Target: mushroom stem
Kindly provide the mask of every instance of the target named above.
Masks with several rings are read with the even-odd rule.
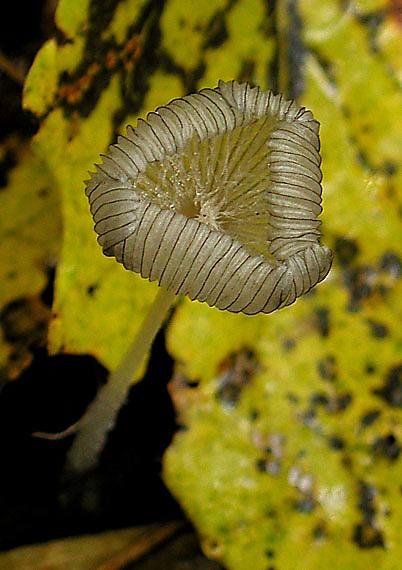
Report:
[[[154,339],[164,322],[171,307],[177,298],[173,292],[160,287],[158,292],[131,346],[120,364],[110,376],[107,384],[102,387],[94,400],[89,406],[80,423],[80,428],[68,453],[66,467],[67,472],[83,473],[96,466],[106,441],[108,432],[113,428],[119,411],[126,399],[136,371],[151,348]]]

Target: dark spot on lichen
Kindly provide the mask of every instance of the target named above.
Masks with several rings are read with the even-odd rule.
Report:
[[[390,369],[386,377],[384,385],[380,388],[374,390],[374,394],[375,394],[385,400],[390,406],[395,407],[402,407],[402,364],[398,364]]]
[[[316,412],[313,408],[309,408],[301,415],[301,419],[304,425],[309,426],[307,427],[315,428],[316,426]]]
[[[326,538],[328,533],[327,530],[326,526],[325,521],[319,521],[314,527],[312,530],[312,535],[313,539],[317,542],[321,542]]]
[[[364,414],[362,415],[360,420],[360,424],[362,428],[365,428],[371,425],[378,419],[381,414],[380,410],[373,409],[368,411]]]
[[[99,287],[99,285],[100,284],[96,283],[88,286],[86,291],[89,296],[92,297],[93,297],[96,291]]]
[[[241,396],[242,389],[249,384],[260,367],[257,357],[253,351],[248,349],[244,349],[232,354],[220,364],[220,374],[217,381],[218,387],[216,394],[217,399],[226,407],[234,407],[239,400]]]
[[[397,164],[394,163],[389,160],[385,160],[383,163],[383,169],[385,173],[389,176],[392,176],[397,172],[398,168]]]
[[[336,239],[334,246],[335,254],[336,258],[342,267],[349,267],[355,260],[359,253],[359,248],[356,241],[341,237]]]
[[[380,269],[387,274],[392,277],[396,279],[400,278],[402,275],[402,260],[398,256],[398,255],[393,252],[387,252],[380,258]]]
[[[384,539],[382,534],[380,530],[374,527],[367,523],[360,523],[354,526],[353,538],[354,542],[361,548],[370,548],[379,547],[384,548]]]
[[[375,365],[372,363],[367,363],[365,369],[366,374],[367,374],[371,375],[375,373],[377,369]]]
[[[269,559],[273,559],[275,556],[275,552],[271,549],[267,549],[265,552],[265,556]]]
[[[333,411],[336,412],[344,411],[351,404],[352,400],[352,396],[349,392],[345,392],[338,395],[333,398]],[[332,400],[331,398],[330,403]]]
[[[350,136],[349,138],[355,151],[355,157],[359,164],[366,170],[374,173],[376,170],[374,163],[371,160],[367,151],[361,147],[359,149],[358,144],[359,144],[357,138],[354,136]],[[362,121],[360,125],[361,130],[367,133],[372,130],[372,126],[370,123]]]
[[[359,502],[357,506],[362,515],[362,521],[355,525],[353,533],[353,541],[361,548],[365,548],[384,547],[385,545],[383,536],[376,522],[376,501],[377,491],[375,487],[363,481],[360,481],[358,487]]]
[[[273,519],[277,517],[277,513],[276,509],[272,508],[268,508],[270,509],[267,509],[265,515],[266,513],[267,518]]]
[[[343,439],[340,437],[335,435],[330,437],[329,436],[328,442],[331,448],[335,450],[341,450],[345,448],[345,443]]]
[[[332,414],[342,412],[349,406],[352,401],[352,395],[348,392],[340,392],[332,393],[328,394],[323,392],[319,392],[313,394],[310,399],[310,403],[312,407],[313,412],[315,407],[322,406],[326,412]],[[315,417],[315,411],[314,414]]]
[[[372,444],[372,448],[374,455],[384,457],[390,461],[394,461],[398,459],[401,451],[401,447],[396,437],[393,433],[387,435],[382,437],[378,437]]]
[[[256,465],[258,472],[267,473],[273,476],[275,476],[279,474],[281,470],[284,446],[285,442],[283,435],[277,433],[273,433],[268,436],[267,441],[262,444],[265,445],[264,455],[256,461]]]
[[[283,347],[286,352],[288,352],[294,349],[296,345],[296,341],[294,339],[290,338],[286,338],[283,342]]]
[[[369,326],[371,334],[374,338],[381,339],[382,339],[388,336],[389,332],[388,326],[373,319],[367,319],[367,322]]]
[[[394,287],[395,281],[401,277],[402,273],[402,263],[399,257],[393,252],[386,252],[381,258],[377,264],[372,266],[367,265],[346,267],[344,272],[343,279],[344,284],[349,294],[349,299],[347,307],[347,311],[354,312],[360,310],[363,303],[369,297],[374,297],[378,300],[385,297],[390,290]]]
[[[376,279],[376,272],[371,266],[362,266],[358,267],[354,267],[344,273],[344,282],[350,296],[348,301],[347,310],[351,312],[357,312],[361,307],[362,301],[368,297],[373,293]]]
[[[335,356],[329,355],[321,359],[318,363],[318,373],[322,379],[328,381],[332,381],[336,380],[337,376],[337,365]]]
[[[364,517],[371,520],[375,515],[375,511],[374,500],[377,494],[376,488],[372,485],[368,484],[364,481],[360,481],[358,487],[359,501],[358,506],[359,510],[363,513]]]
[[[239,81],[246,82],[253,82],[253,78],[255,75],[255,61],[249,58],[245,58],[241,63],[241,66],[238,74],[239,80]]]
[[[254,408],[250,410],[249,414],[249,418],[251,422],[255,422],[260,416],[260,413],[258,409]]]
[[[325,393],[321,392],[319,393],[314,393],[310,398],[310,402],[312,406],[320,406],[318,405],[327,406],[329,403],[329,398]]]
[[[38,190],[37,194],[39,198],[44,198],[48,196],[49,194],[49,189],[45,187],[43,187]]]
[[[286,395],[287,398],[290,403],[294,405],[298,404],[300,402],[300,398],[297,395],[292,392],[288,392]]]
[[[227,40],[229,36],[226,24],[225,17],[225,13],[220,10],[212,17],[207,28],[206,33],[206,39],[204,43],[204,48],[212,47],[215,48],[220,46]]]
[[[317,505],[316,501],[312,495],[309,495],[295,502],[295,508],[298,512],[305,513],[309,513],[313,512]]]
[[[329,319],[330,315],[329,309],[324,307],[318,307],[315,311],[315,323],[318,330],[322,337],[328,337],[330,329],[330,323]]]
[[[264,473],[266,472],[266,459],[260,458],[256,460],[256,467],[257,471]]]

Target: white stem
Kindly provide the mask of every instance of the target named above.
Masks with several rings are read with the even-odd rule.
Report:
[[[92,468],[97,464],[101,452],[105,444],[108,432],[113,428],[119,411],[126,399],[136,371],[151,348],[154,338],[166,319],[169,310],[176,298],[174,293],[160,287],[157,295],[129,350],[118,367],[111,375],[107,383],[99,391],[95,399],[88,408],[80,424],[81,428],[76,436],[67,456],[66,468],[67,472],[82,473]]]

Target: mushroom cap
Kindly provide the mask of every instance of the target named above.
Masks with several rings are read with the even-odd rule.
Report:
[[[331,265],[332,252],[320,243],[321,184],[319,126],[311,112],[282,97],[245,83],[220,81],[216,89],[208,89],[177,99],[149,114],[146,121],[140,119],[136,127],[127,126],[127,136],[120,136],[87,182],[86,190],[100,244],[105,255],[115,257],[126,269],[134,271],[170,290],[224,310],[249,314],[268,313],[290,304],[326,277]]]

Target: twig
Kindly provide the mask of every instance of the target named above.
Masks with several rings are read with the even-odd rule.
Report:
[[[64,439],[69,436],[77,432],[80,422],[79,420],[64,430],[60,432],[53,433],[36,431],[38,432],[32,432],[31,436],[36,438],[49,440],[54,441]]]

